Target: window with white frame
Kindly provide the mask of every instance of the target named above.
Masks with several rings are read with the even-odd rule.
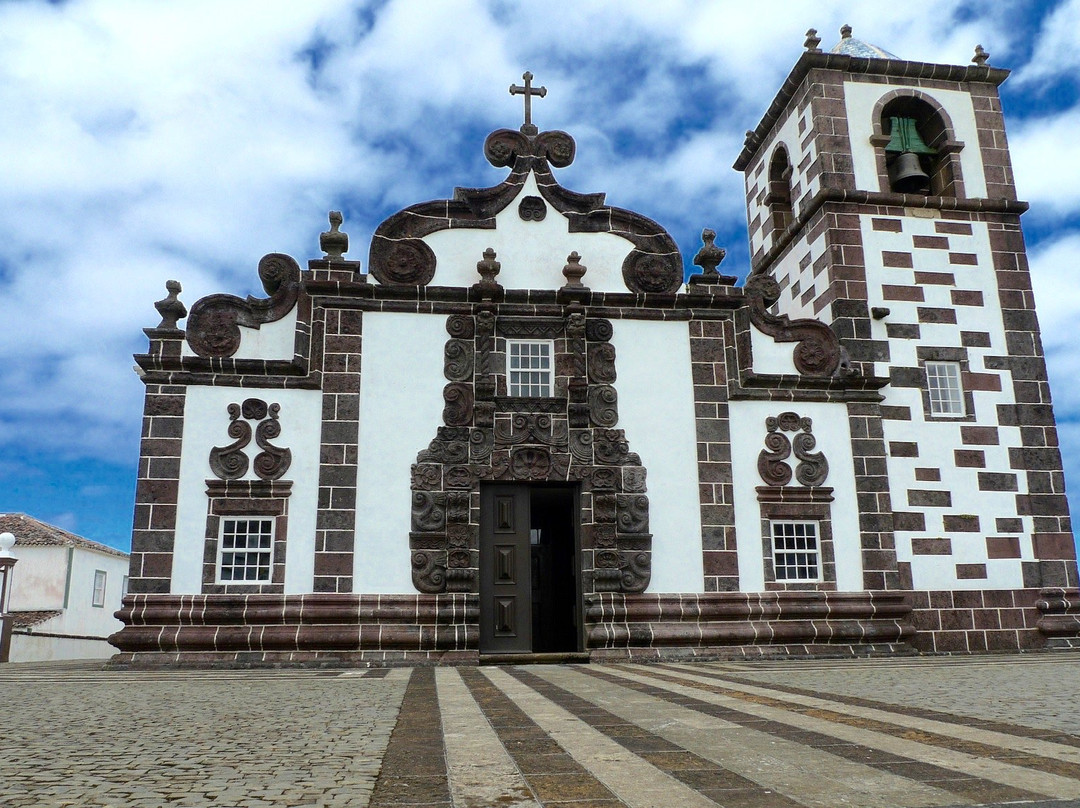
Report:
[[[107,574],[105,570],[95,570],[92,598],[92,606],[97,607],[104,607],[105,601]]]
[[[964,416],[963,391],[961,385],[961,375],[959,362],[927,362],[925,366],[931,416]]]
[[[247,583],[270,582],[273,557],[273,541],[274,519],[237,519],[227,518],[221,520],[221,533],[219,545],[219,582],[225,583],[234,582]]]
[[[817,522],[801,521],[772,521],[771,526],[772,533],[774,574],[776,582],[807,582],[820,580],[820,552]]]
[[[512,397],[521,397],[536,398],[552,396],[553,370],[553,343],[549,341],[508,340],[507,346],[508,372],[508,394]]]

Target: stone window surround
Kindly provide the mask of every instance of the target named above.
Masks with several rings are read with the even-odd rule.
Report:
[[[785,487],[759,486],[757,492],[761,516],[761,536],[765,578],[765,591],[801,591],[836,591],[836,571],[830,505],[833,499],[833,488],[825,486],[791,486]],[[772,522],[813,522],[817,524],[818,543],[819,579],[812,581],[779,581],[775,577]]]
[[[964,399],[964,389],[961,379],[961,370],[959,362],[926,361],[923,366],[927,376],[929,405],[934,417],[943,418],[955,418],[965,416]],[[945,411],[955,405],[959,411]],[[933,412],[936,398],[938,412]],[[933,396],[934,391],[945,395]]]
[[[964,383],[964,377],[970,370],[967,349],[954,347],[917,346],[916,351],[921,378],[920,390],[923,407],[924,419],[928,422],[973,422],[977,420],[973,393]],[[960,388],[964,411],[963,415],[944,415],[932,413],[930,404],[929,387],[925,367],[928,362],[933,363],[954,363],[959,366],[960,376]]]
[[[293,483],[284,481],[240,480],[207,480],[208,507],[203,562],[201,594],[283,594],[286,556],[288,516],[288,501]],[[237,582],[220,580],[220,540],[222,521],[224,517],[253,519],[266,518],[273,519],[271,569],[270,581]]]

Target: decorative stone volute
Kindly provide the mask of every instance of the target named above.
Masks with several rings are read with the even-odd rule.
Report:
[[[166,283],[167,297],[154,303],[155,308],[162,318],[157,328],[164,330],[178,330],[177,321],[187,316],[186,306],[178,299],[178,295],[182,290],[181,284],[175,280],[168,280]]]

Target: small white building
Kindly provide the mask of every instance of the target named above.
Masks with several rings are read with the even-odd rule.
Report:
[[[107,658],[116,651],[106,639],[123,626],[114,616],[127,589],[129,554],[86,539],[23,514],[0,514],[0,533],[11,532],[16,538],[15,550],[18,560],[12,571],[10,606],[13,622],[10,661],[17,662],[69,659]]]

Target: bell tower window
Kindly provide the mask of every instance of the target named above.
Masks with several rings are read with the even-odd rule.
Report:
[[[898,95],[882,105],[875,128],[878,133],[870,141],[879,148],[879,168],[884,168],[883,187],[896,193],[957,197],[964,196],[957,155],[963,144],[952,140],[949,123],[942,112],[926,100],[912,95]]]
[[[785,147],[781,144],[775,151],[769,165],[769,175],[768,192],[764,201],[769,209],[772,234],[775,239],[793,222],[793,215],[791,185],[792,167]]]

